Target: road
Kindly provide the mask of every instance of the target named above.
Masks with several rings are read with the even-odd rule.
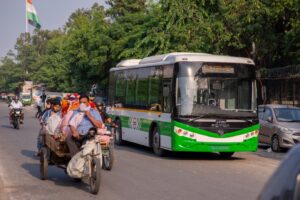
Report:
[[[33,155],[36,150],[36,137],[40,127],[34,116],[34,108],[29,107],[25,108],[25,124],[21,126],[20,130],[14,130],[9,123],[7,105],[0,102],[0,199],[20,200],[69,199],[82,199],[125,200],[168,200],[197,199],[214,200],[255,199],[269,177],[278,165],[284,154],[275,154],[262,149],[255,153],[236,153],[233,159],[227,160],[221,160],[216,154],[196,153],[172,153],[164,158],[154,156],[151,150],[137,145],[131,144],[115,148],[115,165],[111,172],[102,170],[102,181],[99,194],[95,196],[89,193],[87,184],[75,182],[65,174],[63,170],[53,167],[49,167],[49,180],[43,181],[39,179],[39,159]]]

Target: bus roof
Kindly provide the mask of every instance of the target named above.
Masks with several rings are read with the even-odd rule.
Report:
[[[203,62],[230,63],[234,63],[245,64],[254,65],[254,61],[248,58],[230,56],[216,55],[204,53],[197,53],[179,52],[175,52],[173,53],[165,54],[147,57],[142,59],[131,59],[122,61],[118,63],[116,67],[111,69],[110,71],[129,69],[149,66],[158,65],[170,64],[178,62]]]

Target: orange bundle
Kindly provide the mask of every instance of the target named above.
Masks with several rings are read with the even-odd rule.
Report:
[[[64,116],[67,112],[69,108],[69,102],[68,101],[64,99],[64,100],[61,101],[62,113],[62,117],[64,117]]]
[[[77,110],[78,109],[80,104],[79,101],[74,101],[72,102],[71,103],[71,104],[69,108],[69,110]]]

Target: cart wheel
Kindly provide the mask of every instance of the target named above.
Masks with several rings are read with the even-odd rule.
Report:
[[[109,147],[108,150],[104,150],[107,151],[108,151],[108,156],[104,156],[104,155],[102,156],[103,160],[103,163],[102,168],[106,170],[111,170],[113,166],[114,160],[114,153],[113,148]]]
[[[47,180],[48,174],[48,153],[47,148],[43,147],[41,150],[40,157],[40,176],[41,180]]]
[[[91,172],[89,180],[90,186],[90,191],[92,194],[96,194],[98,193],[101,181],[101,167],[100,160],[97,158],[93,158],[91,162]]]

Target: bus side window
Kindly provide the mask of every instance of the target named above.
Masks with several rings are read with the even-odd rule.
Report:
[[[162,72],[161,67],[153,67],[152,69],[151,67],[151,72],[149,78],[149,85],[148,89],[149,93],[148,103],[149,107],[149,110],[154,111],[162,111],[162,90],[161,92],[162,88]]]
[[[163,112],[165,112],[169,113],[173,110],[171,109],[172,95],[172,81],[174,69],[174,65],[167,65],[162,67],[163,69],[163,78],[162,83],[163,87],[162,90],[163,96],[162,100],[163,108]]]
[[[171,79],[164,79],[163,82],[163,112],[169,112],[167,113],[171,112],[171,82],[172,84]]]
[[[125,102],[126,94],[126,82],[127,82],[123,77],[119,77],[119,79],[116,79],[115,90],[115,94],[114,103],[117,104],[123,104]]]

